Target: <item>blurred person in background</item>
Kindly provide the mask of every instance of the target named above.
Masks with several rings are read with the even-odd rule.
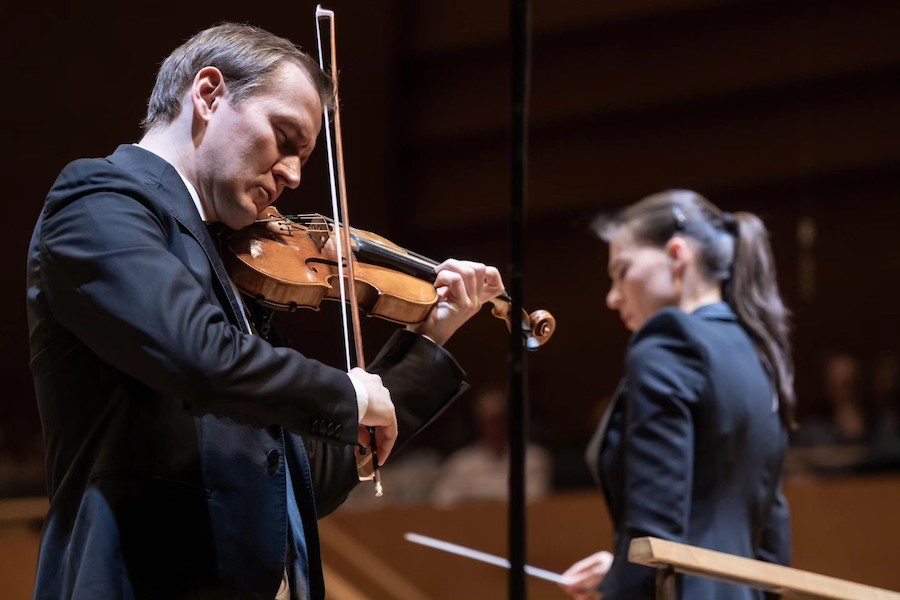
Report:
[[[670,190],[645,198],[614,216],[597,221],[597,234],[610,244],[608,271],[612,282],[606,301],[633,334],[626,352],[625,375],[587,451],[586,458],[605,496],[615,533],[613,553],[599,552],[572,565],[564,574],[570,581],[562,588],[577,600],[655,599],[655,570],[628,562],[628,548],[633,538],[651,536],[785,565],[790,559],[790,529],[788,508],[781,490],[781,474],[795,404],[787,311],[779,294],[767,231],[760,218],[748,213],[726,214],[694,191]],[[762,592],[701,578],[678,576],[678,598],[761,599]]]
[[[808,407],[805,415],[799,421],[799,427],[792,439],[792,446],[785,469],[792,475],[844,475],[868,469],[872,462],[870,443],[872,439],[873,425],[870,398],[867,393],[862,362],[855,353],[845,349],[832,349],[825,353],[821,368],[820,379],[821,388],[814,404]]]
[[[861,363],[857,356],[850,352],[841,350],[828,353],[823,362],[821,377],[821,404],[807,417],[802,420],[793,441],[796,446],[827,446],[861,444],[865,442],[870,424],[865,408],[864,395],[864,382]]]
[[[877,356],[874,362],[871,387],[872,425],[870,433],[870,463],[874,469],[900,469],[900,356],[890,353]]]
[[[507,431],[507,396],[501,388],[491,387],[477,392],[473,407],[473,413],[479,438],[471,444],[456,451],[449,456],[440,469],[432,493],[432,504],[444,508],[466,501],[483,500],[506,500],[508,496],[509,460],[509,449]],[[552,460],[547,450],[534,443],[527,443],[525,459],[525,492],[527,502],[539,499],[549,494],[552,478]]]

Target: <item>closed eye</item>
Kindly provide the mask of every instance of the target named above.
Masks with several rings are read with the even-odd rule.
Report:
[[[627,271],[628,265],[620,261],[616,261],[609,267],[608,272],[610,279],[614,281],[621,280],[625,275]]]
[[[296,154],[297,150],[296,146],[291,140],[285,131],[281,128],[276,128],[279,149],[286,154]]]

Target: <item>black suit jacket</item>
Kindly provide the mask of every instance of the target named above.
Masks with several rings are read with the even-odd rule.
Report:
[[[312,596],[324,596],[315,517],[332,511],[357,483],[353,446],[357,437],[357,407],[354,389],[346,374],[286,348],[277,348],[244,330],[240,311],[214,244],[178,173],[166,161],[134,145],[123,145],[107,159],[80,160],[67,165],[49,193],[30,246],[28,264],[28,309],[32,368],[45,441],[50,509],[42,538],[35,592],[36,598],[169,598],[192,597],[273,598],[282,577],[290,539],[294,556],[309,555]],[[444,350],[415,333],[399,332],[369,367],[382,376],[397,406],[402,444],[464,389],[461,370]],[[303,532],[288,533],[286,465],[290,465],[293,490],[301,515]]]
[[[594,461],[615,529],[615,562],[601,585],[604,600],[654,598],[654,570],[627,562],[627,553],[632,538],[653,536],[747,557],[788,564],[790,553],[789,517],[779,484],[788,436],[778,417],[775,393],[752,343],[727,303],[703,306],[691,315],[672,308],[658,312],[634,335],[627,352],[625,378],[600,428],[600,452],[588,458]],[[687,576],[678,581],[679,598],[749,599],[762,597],[761,593],[745,588]]]

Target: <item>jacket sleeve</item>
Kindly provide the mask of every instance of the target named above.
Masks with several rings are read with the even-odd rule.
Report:
[[[419,334],[402,330],[395,333],[369,367],[369,371],[380,375],[389,391],[397,413],[399,434],[392,456],[401,450],[407,442],[432,421],[469,387],[464,381],[465,374],[453,358],[445,349]],[[318,517],[324,517],[338,507],[358,483],[354,446],[336,446],[319,439],[303,437],[312,469]],[[390,468],[389,461],[383,468]]]
[[[307,358],[288,348],[276,348],[230,324],[208,281],[201,281],[169,247],[196,244],[195,255],[206,261],[197,241],[184,231],[172,231],[174,221],[147,199],[117,192],[116,178],[126,183],[128,178],[109,167],[111,172],[87,174],[102,183],[79,195],[69,194],[57,203],[48,197],[37,242],[40,255],[42,291],[55,321],[74,335],[104,362],[165,396],[176,398],[193,414],[211,414],[257,425],[279,424],[292,431],[306,434],[315,420],[342,424],[341,441],[354,443],[357,411],[353,386],[343,372]]]
[[[704,385],[702,356],[685,334],[683,318],[673,310],[664,310],[652,318],[635,336],[627,353],[626,366],[627,387],[624,432],[625,507],[620,535],[615,544],[614,563],[599,587],[605,600],[654,596],[655,574],[653,569],[630,563],[627,557],[630,542],[637,537],[652,536],[674,541],[684,541],[687,533],[693,478],[694,446],[694,425],[692,413]]]

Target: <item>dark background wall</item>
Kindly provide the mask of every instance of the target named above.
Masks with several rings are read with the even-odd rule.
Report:
[[[584,446],[600,400],[611,393],[620,374],[626,332],[604,305],[606,249],[587,234],[586,225],[593,215],[669,187],[695,188],[725,209],[757,211],[770,225],[782,289],[794,313],[798,387],[805,410],[815,406],[820,354],[832,346],[849,347],[865,361],[900,350],[900,67],[900,5],[891,1],[534,0],[530,186],[526,287],[526,305],[551,310],[560,321],[556,337],[531,359],[532,434],[562,454]],[[508,18],[506,2],[334,1],[342,81],[343,118],[349,195],[354,223],[435,258],[453,256],[488,261],[506,271],[508,184]],[[2,364],[0,412],[4,452],[24,452],[39,430],[29,370],[24,301],[24,268],[27,243],[44,196],[59,170],[73,158],[111,154],[117,144],[138,141],[140,122],[158,63],[177,45],[199,29],[221,20],[248,21],[314,49],[313,2],[299,1],[279,6],[236,2],[98,6],[42,0],[7,4],[1,9],[3,69],[1,183],[7,208],[6,252],[2,254]],[[485,312],[448,344],[478,386],[505,379],[504,326]],[[336,362],[334,309],[281,319],[299,349]],[[325,210],[326,171],[321,152],[307,166],[301,188],[280,201],[283,212]],[[464,403],[444,417],[422,443],[448,448],[466,437]],[[387,323],[367,322],[369,353],[390,333]],[[801,222],[815,227],[815,239],[800,243]]]

